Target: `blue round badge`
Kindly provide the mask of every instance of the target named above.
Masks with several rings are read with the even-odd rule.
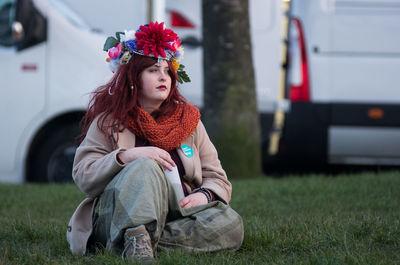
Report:
[[[186,145],[182,145],[181,148],[185,155],[190,158],[191,157],[193,156],[193,150],[190,146]]]

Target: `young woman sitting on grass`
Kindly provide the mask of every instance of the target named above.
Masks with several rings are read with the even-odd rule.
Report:
[[[142,26],[136,31],[125,31],[107,39],[105,47],[110,57],[108,61],[114,73],[110,82],[94,91],[86,114],[83,120],[85,137],[76,152],[72,176],[80,189],[87,194],[87,198],[78,206],[69,223],[67,237],[72,253],[83,254],[89,249],[100,247],[119,252],[125,257],[134,260],[153,261],[156,249],[181,248],[190,251],[205,252],[239,248],[243,240],[243,225],[241,217],[228,205],[231,197],[231,185],[220,163],[216,150],[211,142],[201,121],[199,110],[184,99],[177,87],[177,82],[190,81],[180,62],[183,50],[177,35],[162,24],[157,22]],[[174,172],[176,179],[171,181],[168,176]]]

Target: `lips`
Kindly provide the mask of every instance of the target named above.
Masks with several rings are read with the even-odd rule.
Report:
[[[165,90],[168,88],[164,85],[160,85],[162,86],[158,86],[157,89],[164,90]]]

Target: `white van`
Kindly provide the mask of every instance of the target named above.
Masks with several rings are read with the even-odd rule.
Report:
[[[300,1],[292,0],[290,11],[292,21],[289,31],[289,52],[287,82],[284,96],[290,103],[281,122],[283,126],[277,128],[280,135],[279,146],[264,157],[266,165],[278,162],[283,165],[289,163],[304,165],[313,163],[375,165],[400,165],[400,17],[400,0],[379,1],[375,0],[316,0]]]

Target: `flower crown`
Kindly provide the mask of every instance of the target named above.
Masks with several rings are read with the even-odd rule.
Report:
[[[160,61],[165,59],[171,61],[173,66],[177,72],[179,83],[190,82],[190,79],[184,70],[184,65],[179,63],[183,57],[183,48],[176,33],[170,29],[165,28],[164,23],[150,22],[149,24],[141,25],[137,31],[134,30],[121,32],[116,32],[116,37],[107,37],[103,50],[108,52],[109,57],[107,58],[110,68],[113,72],[117,71],[120,65],[128,63],[134,53],[144,56],[154,57]]]

